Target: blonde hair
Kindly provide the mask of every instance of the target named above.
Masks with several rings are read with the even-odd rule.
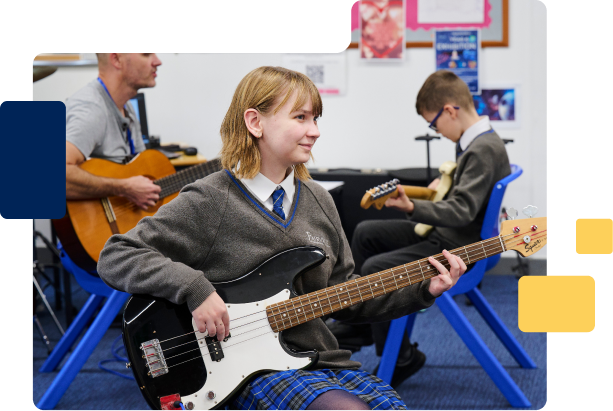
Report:
[[[233,170],[238,178],[253,178],[259,173],[261,165],[261,156],[258,147],[258,139],[251,134],[247,128],[244,118],[245,110],[252,108],[263,114],[271,112],[275,114],[284,106],[293,93],[297,91],[297,97],[291,112],[300,108],[310,99],[312,103],[313,116],[320,117],[323,109],[321,98],[317,88],[307,76],[301,73],[280,67],[274,67],[264,66],[256,69],[247,74],[241,81],[236,89],[229,108],[223,120],[220,130],[222,141],[221,160],[223,168]],[[295,177],[303,181],[311,178],[305,164],[294,165]],[[240,168],[236,168],[240,161]],[[281,101],[274,107],[278,100]]]

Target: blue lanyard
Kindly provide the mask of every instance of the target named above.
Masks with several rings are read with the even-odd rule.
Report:
[[[131,137],[131,131],[129,126],[128,125],[127,132],[127,137],[130,148],[130,154],[133,155],[135,154],[135,148],[134,143]],[[112,99],[111,95],[103,81],[98,77],[97,79],[109,96]],[[124,108],[125,110],[125,105]]]

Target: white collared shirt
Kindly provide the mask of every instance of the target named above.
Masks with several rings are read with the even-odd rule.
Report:
[[[480,120],[467,129],[462,135],[459,141],[461,150],[465,151],[470,144],[476,137],[485,132],[491,129],[489,118],[486,116],[482,116]]]
[[[261,173],[259,173],[252,179],[242,179],[240,180],[248,189],[268,210],[273,211],[273,203],[272,194],[278,187],[282,187],[285,192],[282,206],[286,217],[288,219],[295,191],[294,178],[294,172],[293,168],[289,175],[279,184],[273,182]]]

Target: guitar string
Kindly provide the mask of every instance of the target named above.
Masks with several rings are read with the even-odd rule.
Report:
[[[230,348],[238,345],[269,334],[274,333],[270,331],[263,334],[258,335],[243,341],[222,347],[222,350],[226,350],[226,351]],[[164,367],[159,368],[154,370],[150,370],[149,373],[157,371],[164,368],[167,370],[173,367],[192,361],[199,359],[203,359],[203,355],[199,355],[193,358],[179,363]],[[164,359],[166,360],[171,359],[197,350],[201,350],[203,347],[198,346],[198,347],[170,357]],[[514,240],[514,238],[509,240],[505,240],[505,242]],[[171,348],[164,350],[163,351],[169,350]],[[264,328],[265,326],[257,328]],[[196,342],[195,340],[191,343]],[[208,350],[208,344],[207,347]]]
[[[191,334],[195,333],[197,331],[193,331],[182,335],[174,336],[176,337],[171,337],[161,341],[159,341],[159,344],[178,338]],[[262,311],[258,311],[239,317],[234,318],[233,321],[249,317],[250,316],[258,314],[263,313],[266,311],[264,310]],[[248,323],[241,326],[247,325],[252,323]],[[253,323],[258,321],[260,320],[255,320],[257,321],[251,322]],[[240,326],[238,326],[234,328],[240,328]],[[230,331],[232,330],[231,328]]]
[[[498,247],[498,241],[504,236],[499,236],[486,240],[482,241],[481,244],[492,241],[495,244],[488,244],[488,250],[497,249]],[[268,315],[264,318],[258,319],[258,320],[243,324],[234,327],[230,329],[230,331],[235,330],[238,328],[242,327],[262,321],[268,321],[269,319]],[[511,241],[517,241],[517,237],[524,235],[521,233],[512,233],[514,234],[505,235],[504,237],[512,236],[513,238],[509,239],[505,239],[504,242],[507,243]],[[394,266],[394,268],[382,271],[378,273],[373,273],[379,275],[392,273],[392,279],[395,275],[392,270],[399,268]],[[195,333],[195,331],[188,333],[179,336],[168,338],[158,343],[161,344],[170,340]],[[165,351],[173,349],[186,344],[196,342],[203,338],[198,339],[198,338],[190,342],[171,347],[167,348],[161,351]],[[421,274],[421,267],[418,273],[417,269],[407,272],[410,284],[411,284],[410,278],[414,274]],[[253,315],[260,313],[266,313],[266,309],[261,311],[255,312],[242,317],[236,317],[233,321]],[[334,312],[333,305],[334,307],[334,303],[331,303],[328,295],[328,307],[326,307],[326,310],[331,309],[330,313]],[[487,252],[477,249],[475,250],[470,250],[478,252],[472,256],[477,255],[482,253],[487,256]],[[464,253],[468,257],[471,255],[468,252],[455,254],[461,257]],[[436,272],[436,269],[429,269],[425,272],[429,274],[428,275],[432,272]],[[306,312],[302,315],[304,315],[308,322],[309,321],[319,317],[315,316],[309,320],[306,316]],[[237,335],[235,336],[242,335],[254,331],[255,329]],[[442,256],[442,253],[432,257],[435,257]],[[284,304],[288,302],[288,300],[280,302]],[[315,308],[309,313],[314,314]],[[303,308],[307,305],[302,305],[298,308]],[[441,261],[443,264],[447,269],[445,262]],[[274,317],[280,314],[273,314],[273,318]],[[300,324],[301,319],[298,319],[298,324]],[[294,313],[297,311],[294,305]],[[265,327],[266,325],[261,327],[255,328],[257,329]],[[212,343],[207,345],[207,347],[211,345],[216,343]],[[316,294],[322,292],[320,291],[313,293]],[[539,232],[543,234],[546,230]],[[489,247],[490,245],[494,245],[494,247]],[[382,279],[381,281],[383,284],[384,282]],[[297,317],[299,315],[293,314]],[[505,249],[501,251],[506,251]],[[364,276],[360,278],[365,278]],[[310,302],[308,303],[310,306]],[[414,263],[408,263],[413,264]],[[326,313],[323,314],[326,315]],[[471,246],[466,246],[469,247]],[[322,311],[323,313],[323,308]],[[286,310],[289,311],[291,310]],[[310,301],[310,297],[309,300]]]
[[[178,365],[195,360],[204,358],[202,357],[204,356],[200,355],[191,359],[175,364],[166,367],[162,367],[152,371],[156,371],[163,368],[167,369],[178,366]],[[232,345],[225,347],[225,349],[241,344],[245,342],[253,340],[253,339],[261,337],[273,333],[271,332],[267,332],[259,335]],[[190,351],[190,352],[199,349],[199,348],[191,350]]]
[[[161,200],[169,195],[179,191],[184,186],[197,180],[205,177],[221,169],[217,164],[209,164],[210,162],[200,164],[167,176],[162,177],[153,182],[163,188],[160,194],[160,200]],[[125,212],[132,212],[139,209],[134,203],[128,202],[127,203],[114,207],[111,206],[117,215],[125,214]],[[192,170],[206,164],[209,167],[202,167],[202,169]],[[165,193],[165,190],[170,191],[169,193]]]
[[[300,318],[298,313],[300,310],[296,308],[295,302],[298,301],[298,304],[306,303],[298,306],[301,309],[311,304],[311,297],[307,297],[308,299],[308,303],[305,298],[301,298],[283,301],[268,307],[272,310],[276,307],[273,306],[277,305],[278,313],[271,316],[276,324],[282,321],[283,325],[284,329],[289,328],[293,325],[291,320],[292,316],[291,311],[293,310],[289,307],[289,303],[291,303],[294,309],[293,318],[297,319],[298,324],[303,322]],[[381,287],[384,289],[385,287],[385,282],[388,281],[392,286],[397,283],[396,278],[397,273],[394,271],[403,267],[395,267],[392,269],[373,274],[372,276],[378,275],[382,283]],[[289,313],[291,317],[287,319],[290,323],[290,327],[286,327],[285,319],[283,318],[280,319],[281,321],[277,321],[276,317],[282,313],[282,309],[286,314]],[[328,302],[326,310],[331,309],[330,313],[335,311],[334,306],[336,303],[332,302],[330,297],[326,291],[326,297],[320,298],[320,300],[327,298]],[[419,278],[419,274],[421,273],[421,269],[416,269],[411,271],[407,271],[405,267],[406,274],[409,274],[409,279],[414,278],[415,279]],[[313,315],[317,309],[310,307],[302,313],[307,321],[311,320],[314,318],[308,319],[307,314]],[[342,292],[348,294],[350,300],[353,304],[352,297],[350,293],[351,292],[359,291],[359,286],[355,289],[350,289]],[[427,271],[430,279],[431,278],[430,274],[436,273],[436,269],[432,268],[432,269]],[[323,293],[320,292],[314,293],[316,301]],[[384,279],[381,276],[385,274],[390,274],[391,272],[392,276]],[[385,293],[380,294],[381,289],[377,289],[377,296],[372,296],[374,298],[384,294]],[[340,296],[336,290],[337,296],[339,303],[341,306]],[[473,256],[482,254],[479,250],[471,250],[474,251],[478,251]],[[506,240],[508,245],[508,241],[517,241],[513,238],[509,240]],[[350,286],[346,288],[351,287],[350,282],[343,284]],[[323,311],[320,306],[320,310],[322,311],[322,315],[327,315]],[[355,284],[360,279],[351,281]],[[488,244],[488,246],[489,250],[493,250],[489,245],[492,244]],[[457,253],[457,255],[462,256],[462,253]],[[408,286],[413,282],[410,280]],[[390,280],[390,279],[394,281],[393,284]],[[398,287],[395,289],[402,288],[403,287]],[[370,287],[370,281],[368,281],[369,285]],[[318,315],[313,318],[319,317]],[[417,274],[414,277],[415,272]],[[406,281],[405,279],[400,281]],[[445,264],[446,268],[448,266]],[[339,291],[342,291],[342,287],[341,289]],[[377,285],[374,286],[378,287]]]
[[[232,347],[262,336],[272,333],[274,334],[273,330],[268,332],[237,343],[228,345],[221,348],[226,350]],[[179,357],[177,356],[183,355],[196,350],[203,348],[199,346],[200,347],[190,350],[181,353],[164,359],[169,359]],[[166,367],[167,369],[199,358],[202,358],[202,355],[189,360],[184,361],[180,363],[175,364],[171,366]],[[266,326],[259,327],[254,329],[238,335],[243,335],[249,332],[252,332],[258,329],[265,328]],[[159,368],[152,371],[155,371],[164,368],[163,366]],[[516,240],[513,238],[504,242]],[[207,343],[207,349],[209,349],[209,345]],[[170,348],[165,350],[172,349]],[[196,341],[192,341],[192,343]],[[544,232],[547,230],[543,231]],[[310,320],[315,318],[315,317]]]
[[[514,234],[510,234],[503,236],[499,236],[491,238],[487,240],[481,241],[480,243],[483,248],[483,253],[486,257],[487,259],[487,252],[485,251],[485,247],[482,246],[486,242],[490,242],[490,240],[494,242],[501,240],[503,237],[507,237],[512,236],[512,238],[505,239],[503,242],[504,242],[505,246],[505,249],[500,251],[502,252],[506,251],[508,249],[505,245],[509,245],[512,242],[519,241],[518,237],[519,237],[527,233],[512,233]],[[192,361],[199,359],[201,359],[204,361],[206,354],[202,355],[200,355],[185,361],[165,367],[161,367],[154,370],[150,370],[149,373],[157,371],[165,368],[167,370],[173,367]],[[234,347],[241,344],[254,339],[257,338],[273,333],[274,335],[274,331],[269,331],[265,333],[255,336],[243,341],[233,344],[222,347],[223,350],[227,350],[232,347]],[[187,353],[201,349],[203,347],[199,347],[191,350],[186,351],[180,354],[175,355],[167,358],[167,359],[174,358]],[[537,234],[541,234],[546,235],[547,230],[543,230],[539,232],[533,232],[531,239],[535,238],[539,238],[541,237],[537,237]],[[398,268],[399,267],[394,267],[394,268],[382,271],[383,272],[376,273],[374,274],[379,274],[379,276],[385,271],[389,272],[388,273],[392,272],[392,277],[396,275],[393,272],[393,270]],[[468,257],[470,255],[468,251],[464,253],[458,253],[455,255],[459,256],[462,254],[464,254]],[[428,269],[426,272],[428,273],[437,271],[436,267],[435,269],[431,270]],[[330,309],[331,309],[330,313],[334,312],[333,305],[334,304],[330,304]],[[438,256],[442,256],[442,254],[436,254],[438,255],[432,257],[436,259]],[[478,255],[482,253],[476,250],[470,250],[473,251],[477,251]],[[420,271],[423,277],[423,272],[421,269],[421,264],[420,267]],[[442,261],[438,261],[441,263],[445,266],[446,266],[444,262]],[[416,275],[419,274],[416,270],[412,270],[414,271]],[[257,328],[257,329],[266,327],[264,326],[260,327]],[[268,321],[268,317],[263,319]],[[319,317],[313,317],[312,320]],[[488,245],[488,249],[490,248],[490,244],[489,244]],[[496,244],[491,244],[496,246],[495,248],[497,248]],[[287,304],[287,301],[282,302]],[[253,331],[256,329],[248,331],[249,332]],[[294,307],[294,312],[295,310],[295,306],[291,305]],[[242,333],[244,334],[239,334],[242,335],[247,333]],[[409,263],[409,264],[413,264],[414,262],[413,263]],[[409,275],[410,279],[411,275]],[[207,343],[207,347],[208,349],[208,345]],[[209,354],[210,356],[210,352],[209,350]],[[407,274],[409,273],[408,271]],[[364,278],[366,277],[361,277]],[[338,292],[337,295],[338,297]],[[329,301],[329,296],[328,298]],[[305,317],[306,319],[306,314]],[[260,321],[262,320],[257,320]],[[327,292],[326,295],[327,296]]]
[[[237,326],[236,326],[229,331],[236,329],[241,327],[255,323],[260,321],[264,321],[269,319],[268,315],[267,317],[248,323]],[[329,312],[331,313],[335,311],[332,308],[335,304],[330,302],[329,296],[327,297],[328,301],[328,306],[325,310],[331,309],[333,310]],[[263,313],[266,311],[265,310],[257,312],[247,315],[250,316],[259,313]],[[180,336],[176,336],[178,337],[173,337],[162,341],[160,343],[168,341],[174,338],[182,337]],[[318,317],[314,317],[309,320],[306,316],[306,312],[302,315],[305,315],[305,319],[308,321]],[[432,272],[436,272],[436,269],[431,269],[433,270],[428,270],[428,275]],[[183,336],[188,335],[194,333],[195,333],[195,331],[182,335]],[[521,234],[510,234],[515,237],[516,237],[520,235]],[[310,311],[310,314],[314,314],[315,310],[314,309]],[[176,346],[174,347],[170,347],[165,350],[169,350],[175,348],[176,348]],[[513,238],[509,240],[505,240],[505,242],[516,240]],[[238,317],[235,319],[232,320],[235,321],[239,319],[245,317]],[[495,238],[487,240],[485,241],[493,240],[497,240],[496,236]],[[481,254],[481,252],[477,250],[473,250],[473,251],[477,251],[477,254]],[[302,305],[299,307],[302,308],[306,306]],[[277,315],[280,315],[278,314],[273,314],[273,317]],[[283,301],[285,302],[280,302],[283,303],[287,303],[287,301]],[[385,272],[380,272],[382,273],[377,273],[375,274],[380,274]],[[487,245],[490,250],[492,249]],[[415,273],[418,270],[414,270]],[[294,309],[295,311],[295,307],[293,303]],[[298,320],[299,324],[301,320]],[[410,273],[412,272],[407,272]],[[411,276],[410,274],[409,277]],[[309,300],[310,302],[310,297]]]

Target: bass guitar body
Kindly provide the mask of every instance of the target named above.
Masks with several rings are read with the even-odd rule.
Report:
[[[309,269],[322,263],[327,258],[321,249],[311,246],[304,246],[284,251],[267,260],[251,272],[235,280],[223,283],[213,283],[217,292],[227,305],[230,321],[230,336],[221,342],[197,331],[186,304],[176,305],[164,300],[151,297],[134,295],[130,297],[124,310],[123,327],[123,339],[133,372],[141,392],[151,408],[160,410],[165,397],[180,399],[187,409],[206,409],[217,408],[229,399],[253,376],[263,372],[305,368],[315,363],[318,355],[316,351],[296,352],[287,347],[283,341],[283,332],[274,332],[267,318],[266,306],[296,297],[293,287],[294,278]]]
[[[68,200],[65,218],[54,220],[53,224],[65,250],[74,262],[82,268],[89,271],[95,270],[99,255],[107,240],[115,233],[125,233],[134,227],[144,216],[152,216],[163,205],[169,202],[177,196],[178,192],[160,200],[146,211],[139,208],[125,198],[116,196],[99,199],[81,200]],[[89,159],[80,166],[84,170],[99,177],[127,178],[141,175],[156,180],[175,173],[175,169],[165,155],[156,150],[147,150],[137,155],[130,163],[123,165],[101,159]]]

